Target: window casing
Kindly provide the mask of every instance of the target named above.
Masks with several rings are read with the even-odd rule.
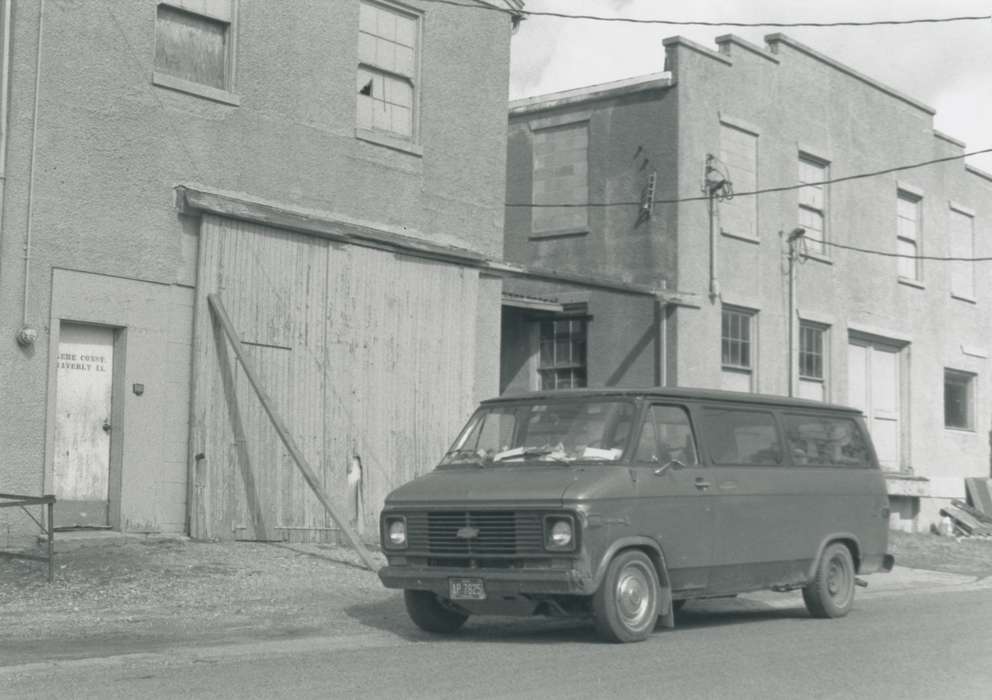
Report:
[[[950,249],[949,253],[951,257],[970,259],[974,257],[974,221],[973,217],[965,213],[951,208],[950,215]],[[975,300],[974,263],[969,260],[949,261],[951,295],[962,299]]]
[[[219,101],[237,104],[238,98],[231,93],[234,84],[236,21],[237,0],[168,0],[157,5],[153,83],[158,85],[191,93]]]
[[[822,401],[826,396],[825,357],[825,348],[826,326],[806,321],[800,321],[799,330],[799,355],[798,359],[799,381],[799,396],[804,398]]]
[[[722,388],[739,391],[753,391],[753,352],[754,348],[752,323],[755,315],[754,311],[733,307],[724,307],[722,311],[721,328],[721,348]]]
[[[557,204],[584,205],[588,202],[589,186],[588,148],[589,138],[588,122],[578,122],[533,130],[533,155],[532,194],[533,202],[540,205]],[[588,231],[588,211],[586,206],[569,206],[565,207],[542,206],[532,209],[532,233],[537,234],[556,234],[579,233]]]
[[[897,194],[897,231],[896,252],[902,256],[918,256],[921,231],[921,197],[901,190]],[[921,260],[908,257],[898,257],[898,275],[902,278],[917,281],[921,281]]]
[[[974,391],[976,374],[949,369],[944,369],[944,422],[946,428],[961,430],[973,431],[975,410]]]
[[[820,183],[829,179],[829,165],[825,162],[806,155],[800,154],[798,173],[800,183],[806,185],[798,189],[798,225],[805,229],[805,238],[808,251],[820,255],[825,255],[827,209],[827,185],[805,183]]]
[[[733,184],[735,190],[742,192],[754,192],[757,188],[757,151],[758,137],[752,133],[725,123],[720,124],[720,158]],[[723,201],[720,206],[720,221],[721,233],[753,239],[758,239],[757,218],[758,197],[744,196]]]
[[[539,343],[539,364],[538,371],[541,389],[577,388],[586,386],[587,378],[586,352],[587,332],[587,319],[583,317],[575,317],[539,321],[540,338]]]
[[[417,115],[420,31],[420,16],[384,3],[363,0],[360,4],[357,81],[357,106],[356,127],[361,130],[380,133],[408,141],[415,141],[417,136]]]

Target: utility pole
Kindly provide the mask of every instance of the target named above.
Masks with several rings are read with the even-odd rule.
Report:
[[[796,356],[797,348],[796,299],[797,295],[796,262],[799,256],[798,247],[798,242],[806,234],[805,229],[798,227],[790,232],[787,239],[788,247],[788,273],[789,281],[788,304],[788,351],[789,355],[788,364],[788,392],[790,397],[794,397],[796,393],[795,389],[796,381]]]

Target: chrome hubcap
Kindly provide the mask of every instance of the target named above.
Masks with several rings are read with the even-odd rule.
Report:
[[[629,565],[622,570],[618,579],[616,589],[616,602],[619,615],[625,626],[632,629],[642,628],[650,622],[652,607],[651,579],[640,566]]]

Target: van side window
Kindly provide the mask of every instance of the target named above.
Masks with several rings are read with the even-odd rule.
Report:
[[[781,443],[776,425],[772,414],[767,412],[707,408],[704,413],[704,438],[713,462],[720,465],[777,465],[782,463]]]
[[[822,416],[787,414],[784,418],[786,437],[793,463],[798,466],[807,465],[830,466],[869,467],[871,463],[867,444],[855,421],[849,418],[841,418]]]
[[[697,465],[698,461],[692,429],[687,412],[684,408],[675,406],[652,405],[646,415],[636,456],[636,461],[666,464],[676,459],[686,466]]]

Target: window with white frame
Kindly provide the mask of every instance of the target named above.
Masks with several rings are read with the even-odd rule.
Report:
[[[798,189],[798,225],[806,230],[805,237],[808,251],[824,255],[825,251],[827,209],[827,185],[821,184],[829,178],[829,164],[806,154],[800,154],[798,171],[799,181],[803,186]]]
[[[547,320],[542,320],[539,325],[539,364],[538,371],[541,389],[577,388],[586,386],[587,378],[586,352],[587,332],[587,317],[563,317]]]
[[[799,397],[822,401],[826,398],[825,356],[825,341],[827,326],[807,321],[800,321],[799,330],[799,353],[798,360],[799,382]]]
[[[743,192],[754,192],[757,188],[757,151],[758,137],[754,134],[726,123],[720,123],[720,159],[736,191]],[[757,196],[743,196],[724,200],[720,206],[720,228],[723,233],[750,238],[757,238]]]
[[[950,217],[949,256],[966,259],[949,262],[951,295],[957,297],[974,301],[975,295],[974,263],[969,260],[974,257],[974,221],[972,216],[956,209],[950,209]]]
[[[897,196],[897,246],[896,251],[901,257],[897,258],[898,272],[899,277],[917,281],[921,280],[921,262],[918,258],[921,232],[921,197],[899,189]]]
[[[204,93],[203,88],[225,92],[232,91],[233,77],[236,0],[170,0],[158,3],[155,28],[154,82],[164,86],[196,93]]]
[[[418,49],[420,30],[420,16],[384,3],[362,0],[360,7],[357,82],[357,128],[411,140],[415,139],[418,74]]]
[[[721,331],[721,386],[725,389],[737,391],[753,391],[753,384],[754,336],[753,327],[754,311],[737,307],[724,306],[722,310]]]
[[[974,430],[974,389],[976,374],[949,369],[944,369],[944,422],[946,428],[965,430]]]

